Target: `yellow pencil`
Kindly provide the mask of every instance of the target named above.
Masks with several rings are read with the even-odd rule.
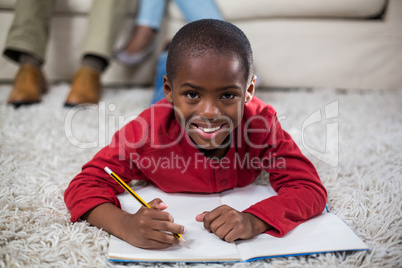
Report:
[[[130,194],[142,205],[148,208],[151,208],[147,202],[146,202],[129,187],[122,179],[109,168],[105,166],[104,170],[121,186]],[[174,236],[178,239],[183,242],[185,242],[185,239],[180,235],[182,234],[177,234],[173,233]]]

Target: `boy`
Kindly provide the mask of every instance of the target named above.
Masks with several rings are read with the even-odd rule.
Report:
[[[164,78],[165,99],[145,111],[115,134],[110,145],[102,149],[71,182],[65,193],[65,201],[74,221],[84,219],[135,246],[143,248],[165,248],[179,242],[171,233],[185,233],[184,227],[174,222],[172,216],[163,210],[168,206],[159,199],[154,199],[150,204],[154,209],[141,208],[136,214],[123,213],[115,194],[125,191],[102,170],[106,165],[127,182],[134,180],[147,180],[167,192],[187,192],[208,193],[219,192],[236,187],[243,187],[253,182],[263,169],[270,173],[270,183],[279,195],[261,201],[242,212],[237,211],[225,205],[208,212],[200,212],[195,219],[203,223],[205,228],[227,242],[239,239],[249,239],[262,232],[277,236],[282,236],[299,224],[323,211],[326,201],[326,192],[313,166],[302,154],[289,135],[282,130],[273,108],[253,96],[255,80],[252,69],[253,63],[250,43],[242,31],[230,23],[217,20],[201,20],[187,24],[175,36],[170,44],[167,62],[167,74]]]

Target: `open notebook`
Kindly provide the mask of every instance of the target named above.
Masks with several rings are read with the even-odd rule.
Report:
[[[161,250],[148,250],[137,248],[111,235],[108,256],[110,261],[135,261],[164,262],[221,262],[250,261],[263,258],[302,255],[337,251],[368,250],[368,248],[352,230],[339,218],[333,214],[325,211],[319,215],[298,226],[282,238],[278,238],[265,234],[261,234],[250,240],[238,241],[231,243],[225,242],[203,228],[203,224],[195,221],[195,216],[201,212],[211,210],[221,205],[226,204],[240,211],[261,200],[277,194],[271,187],[265,186],[250,185],[243,188],[237,188],[218,194],[168,194],[153,186],[134,188],[138,195],[148,202],[157,197],[162,199],[169,206],[167,210],[174,217],[175,221],[186,227],[186,232],[183,236],[186,242]],[[140,204],[127,192],[118,196],[123,210],[134,213],[140,208]]]

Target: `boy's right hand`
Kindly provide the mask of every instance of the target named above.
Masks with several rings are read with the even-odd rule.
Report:
[[[173,236],[173,233],[183,234],[185,231],[184,226],[174,223],[173,217],[167,212],[161,210],[167,209],[167,205],[158,198],[151,201],[149,204],[153,209],[142,207],[134,214],[126,213],[120,224],[122,233],[121,238],[131,244],[140,248],[153,249],[159,249],[166,248],[174,244],[178,244],[179,240]]]

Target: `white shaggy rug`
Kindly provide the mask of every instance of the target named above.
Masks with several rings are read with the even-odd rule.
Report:
[[[81,166],[109,141],[119,122],[132,118],[146,108],[151,96],[151,89],[105,89],[101,105],[73,112],[61,107],[69,88],[67,84],[53,86],[40,105],[15,109],[5,104],[11,85],[0,85],[0,267],[81,267],[140,266],[153,267],[154,263],[115,264],[107,261],[108,234],[83,222],[72,224],[63,200],[63,193],[69,182],[80,170]],[[371,249],[367,252],[346,252],[261,260],[250,263],[226,264],[209,264],[214,267],[357,267],[402,267],[402,178],[401,174],[402,160],[402,94],[397,92],[340,90],[322,88],[313,90],[298,89],[266,91],[261,89],[256,95],[277,108],[283,127],[292,135],[303,151],[314,163],[328,192],[328,208],[344,220]],[[162,265],[177,267],[193,266],[202,268],[206,264],[194,264],[175,263]]]

